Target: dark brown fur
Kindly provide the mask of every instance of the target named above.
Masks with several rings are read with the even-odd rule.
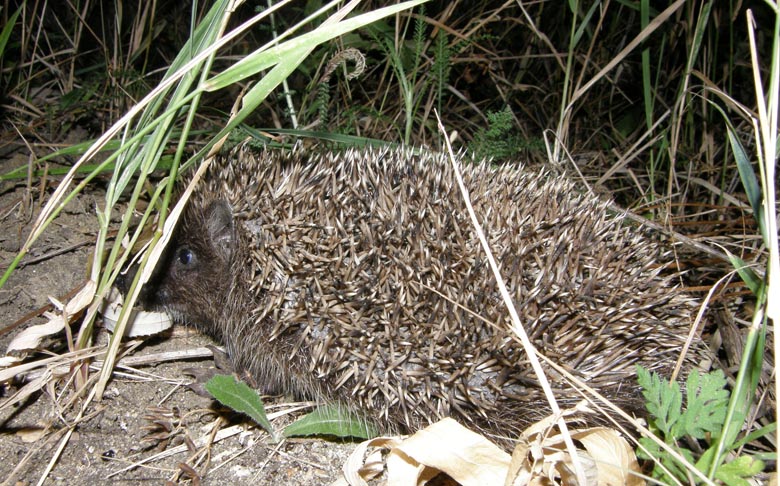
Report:
[[[187,208],[159,280],[152,283],[154,302],[224,343],[236,369],[248,371],[267,392],[289,392],[303,398],[341,402],[388,429],[411,430],[449,414],[489,432],[513,435],[549,410],[523,350],[508,330],[510,321],[454,181],[451,163],[437,154],[414,155],[410,150],[356,150],[341,154],[292,155],[241,152],[212,166]],[[518,168],[459,164],[472,201],[526,329],[538,350],[602,393],[634,410],[642,402],[636,388],[635,363],[665,373],[671,369],[688,334],[694,303],[658,273],[669,255],[641,229],[606,211],[604,203],[578,191],[571,182]],[[548,370],[558,398],[568,405],[581,399],[556,372]]]

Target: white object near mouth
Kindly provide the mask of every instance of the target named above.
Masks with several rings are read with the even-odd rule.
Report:
[[[148,336],[157,334],[172,327],[173,322],[168,314],[163,312],[150,312],[134,308],[125,329],[124,336],[129,337]],[[105,326],[108,331],[113,333],[119,318],[122,308],[123,297],[117,289],[112,288],[101,309]]]

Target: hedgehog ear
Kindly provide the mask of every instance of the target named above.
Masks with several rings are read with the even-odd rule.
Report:
[[[211,203],[207,209],[206,216],[208,235],[211,242],[221,255],[226,261],[230,258],[235,239],[235,234],[232,210],[226,200],[218,200]]]

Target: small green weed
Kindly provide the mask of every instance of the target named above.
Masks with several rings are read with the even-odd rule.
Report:
[[[251,418],[271,435],[271,436],[276,441],[276,433],[268,420],[263,402],[257,392],[244,383],[236,380],[234,376],[220,375],[216,375],[209,380],[204,387],[217,401],[235,411],[245,414]]]
[[[472,142],[469,147],[477,160],[488,158],[503,160],[512,158],[523,150],[543,150],[542,140],[533,141],[525,140],[516,132],[512,113],[509,106],[500,111],[487,113],[488,123],[488,128],[477,131]]]
[[[370,424],[345,408],[337,405],[325,405],[318,408],[286,427],[284,431],[284,437],[309,436],[329,436],[341,438],[349,438],[368,439],[379,435],[378,431]]]
[[[717,440],[721,436],[728,409],[730,394],[726,387],[726,380],[722,371],[718,370],[705,374],[694,371],[687,377],[685,407],[683,407],[683,395],[678,383],[665,381],[657,374],[638,366],[637,370],[639,382],[642,387],[647,409],[651,416],[649,423],[650,429],[670,448],[696,467],[704,476],[708,473]],[[656,461],[651,476],[664,484],[687,483],[693,479],[697,485],[704,482],[690,475],[688,469],[667,450],[648,437],[642,437],[640,441],[639,458]],[[747,478],[753,477],[764,469],[763,461],[747,455],[741,455],[716,468],[713,478],[729,485],[748,486]],[[711,445],[702,454],[692,446],[697,440]],[[737,444],[730,444],[727,449],[736,449]],[[690,448],[682,444],[692,444]]]
[[[284,437],[309,436],[330,436],[342,438],[353,438],[366,439],[377,436],[378,432],[368,423],[345,408],[337,405],[325,405],[318,408],[286,427],[283,433]],[[262,399],[257,392],[244,383],[237,381],[234,376],[216,375],[207,382],[205,386],[208,392],[223,405],[235,411],[246,415],[268,432],[274,441],[279,440],[267,417]]]

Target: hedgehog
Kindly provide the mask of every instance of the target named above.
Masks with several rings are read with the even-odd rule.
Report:
[[[235,371],[248,374],[263,392],[346,406],[386,432],[409,432],[448,416],[496,437],[514,437],[550,410],[524,350],[510,330],[511,322],[455,181],[455,170],[461,171],[472,204],[529,337],[540,352],[628,411],[639,413],[643,404],[636,380],[636,364],[665,375],[674,367],[689,331],[696,302],[676,286],[673,273],[663,271],[671,251],[645,230],[608,209],[608,202],[578,190],[574,182],[545,170],[531,170],[517,164],[468,163],[460,156],[453,165],[446,156],[432,151],[393,148],[310,152],[259,151],[243,148],[212,163],[194,192],[178,224],[168,250],[144,292],[147,305],[166,310],[176,321],[197,327],[223,345]],[[572,405],[583,398],[560,374],[547,369],[559,405]],[[696,342],[686,359],[687,369],[704,351]]]

